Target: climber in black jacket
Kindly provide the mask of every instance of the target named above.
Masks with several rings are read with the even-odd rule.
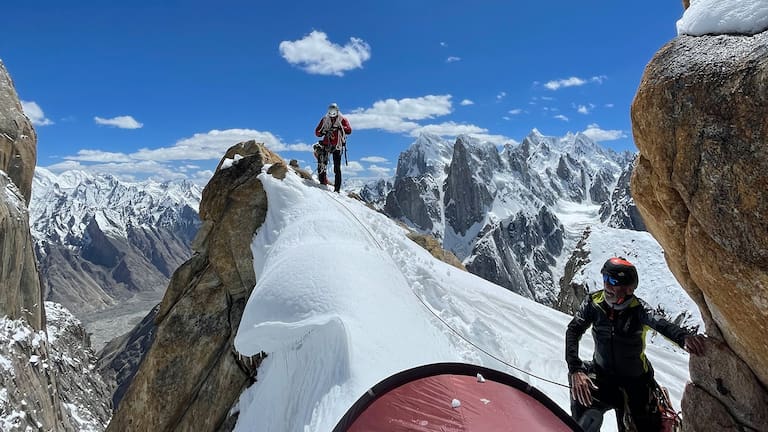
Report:
[[[566,356],[571,386],[571,408],[573,417],[580,423],[586,432],[599,431],[602,423],[603,415],[607,410],[615,409],[619,431],[625,431],[623,420],[627,407],[638,432],[658,432],[661,425],[661,418],[653,394],[656,385],[651,365],[645,354],[645,335],[648,327],[655,330],[693,354],[700,355],[704,353],[704,336],[691,333],[671,322],[633,294],[638,284],[638,277],[636,267],[624,258],[614,257],[606,261],[601,271],[604,282],[604,289],[587,296],[566,330]],[[579,343],[582,336],[591,325],[595,346],[592,362],[583,363],[578,354]]]

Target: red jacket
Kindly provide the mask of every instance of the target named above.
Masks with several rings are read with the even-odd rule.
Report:
[[[316,137],[323,137],[322,144],[329,146],[335,146],[340,149],[346,142],[346,135],[352,134],[352,129],[347,119],[340,114],[332,123],[326,115],[321,119],[315,130]],[[325,129],[330,129],[330,133],[326,134],[327,130]],[[342,129],[345,134],[340,134]],[[328,118],[329,122],[326,122],[326,118]],[[325,124],[327,128],[323,128]]]

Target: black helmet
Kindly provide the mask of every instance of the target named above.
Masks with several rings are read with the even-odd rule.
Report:
[[[625,286],[631,288],[630,293],[638,286],[638,276],[636,268],[633,264],[622,257],[612,257],[605,262],[601,270],[605,282],[615,286]]]

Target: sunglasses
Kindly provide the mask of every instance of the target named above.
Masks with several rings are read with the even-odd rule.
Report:
[[[621,285],[619,281],[619,280],[612,276],[604,273],[603,278],[604,282],[605,282],[613,286],[617,286]]]

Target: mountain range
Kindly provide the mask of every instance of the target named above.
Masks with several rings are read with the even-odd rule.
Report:
[[[564,273],[565,263],[587,227],[596,223],[622,229],[642,229],[642,224],[629,194],[629,175],[634,155],[626,152],[620,154],[599,145],[584,134],[569,134],[563,137],[545,136],[535,129],[519,145],[507,144],[500,149],[467,136],[459,136],[454,143],[432,135],[421,135],[410,148],[401,154],[391,191],[378,203],[386,214],[420,231],[437,237],[446,249],[456,254],[471,272],[543,304],[554,305],[560,289],[559,280]],[[377,188],[371,188],[365,192],[371,196]]]
[[[563,290],[573,291],[571,281],[563,278],[567,261],[587,228],[596,224],[622,229],[644,229],[628,190],[634,155],[605,149],[583,134],[569,134],[563,137],[545,136],[535,129],[517,145],[496,146],[462,135],[452,142],[424,133],[400,156],[394,178],[353,186],[358,194],[373,207],[424,235],[434,236],[445,249],[457,255],[469,271],[524,296],[565,311],[579,301],[587,289],[582,286],[575,297],[563,296]],[[90,332],[97,348],[127,331],[158,303],[174,269],[190,255],[190,243],[200,225],[197,213],[202,191],[193,182],[124,182],[109,174],[96,175],[80,171],[69,171],[56,175],[43,168],[36,168],[30,205],[31,228],[48,301],[60,302],[80,317]]]
[[[201,191],[199,186],[189,181],[169,182],[146,181],[138,183],[121,181],[109,174],[95,175],[80,171],[67,171],[57,175],[39,166],[35,172],[29,209],[31,230],[35,243],[35,250],[45,291],[45,299],[61,304],[78,316],[93,335],[94,346],[99,347],[114,337],[126,332],[160,301],[172,272],[191,254],[190,244],[200,225],[198,214]]]

